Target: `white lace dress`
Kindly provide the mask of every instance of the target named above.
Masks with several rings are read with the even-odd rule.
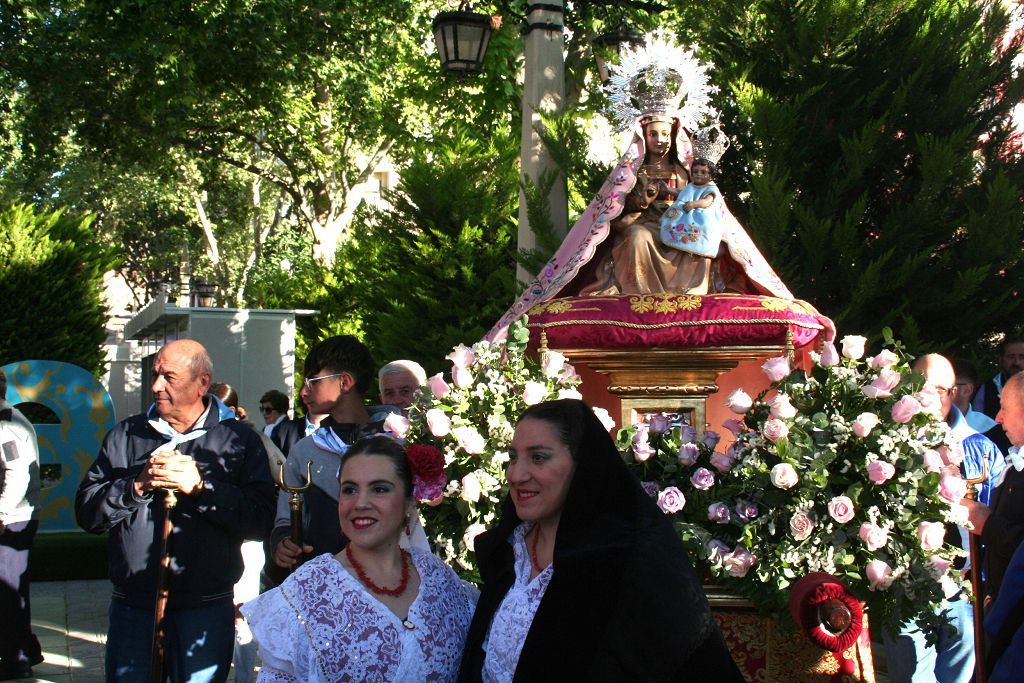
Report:
[[[532,565],[525,537],[533,525],[523,523],[516,527],[509,542],[513,545],[516,578],[514,584],[507,592],[493,618],[483,646],[485,657],[482,675],[483,683],[509,683],[513,680],[521,652],[534,617],[553,575],[553,564],[549,565],[531,581]]]
[[[324,554],[306,563],[277,588],[261,595],[241,609],[255,636],[263,663],[258,681],[337,683],[343,681],[406,682],[456,680],[464,643],[477,598],[447,565],[430,553],[414,549],[410,553],[421,580],[418,594],[409,609],[408,620],[414,628],[406,628],[401,620],[375,597],[330,554]]]

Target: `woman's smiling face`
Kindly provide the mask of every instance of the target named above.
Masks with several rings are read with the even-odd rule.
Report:
[[[524,521],[541,524],[548,526],[557,524],[566,500],[576,465],[569,448],[561,439],[553,425],[543,420],[529,418],[520,421],[515,430],[509,453],[510,459],[506,474],[517,515]]]
[[[403,485],[392,462],[387,457],[368,453],[356,455],[344,461],[340,477],[339,512],[341,531],[352,543],[361,548],[374,548],[387,543],[398,543],[411,504]]]

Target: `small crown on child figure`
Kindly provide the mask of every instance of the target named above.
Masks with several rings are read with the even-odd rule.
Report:
[[[691,137],[693,148],[693,155],[695,159],[702,158],[707,159],[716,165],[730,146],[730,141],[722,129],[721,124],[717,122],[709,126],[700,129],[694,132]]]

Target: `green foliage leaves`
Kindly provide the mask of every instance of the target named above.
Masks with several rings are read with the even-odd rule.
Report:
[[[91,218],[73,218],[61,212],[37,214],[27,205],[0,206],[0,300],[3,304],[3,320],[0,326],[0,362],[39,359],[66,361],[98,373],[103,371],[104,355],[100,346],[105,338],[106,308],[101,298],[102,275],[115,264],[111,252],[99,244],[90,232]]]
[[[1024,83],[1011,64],[1020,51],[1019,39],[1000,49],[1007,24],[1006,10],[997,2],[936,1],[764,0],[755,3],[715,0],[694,12],[689,28],[717,67],[725,123],[741,154],[726,154],[720,177],[734,212],[795,294],[834,318],[841,330],[878,334],[883,326],[895,327],[910,349],[964,348],[995,332],[1015,329],[1024,304],[1009,294],[1024,286],[1021,246],[1024,235],[1024,209],[1018,199],[1024,188],[1024,165],[1019,147],[1009,143],[1009,111],[1021,98]]]
[[[432,147],[403,170],[400,189],[388,195],[392,209],[362,216],[355,227],[352,239],[340,249],[333,275],[337,282],[328,286],[326,297],[317,303],[325,318],[361,320],[363,338],[380,362],[401,358],[419,360],[429,371],[437,371],[446,352],[457,343],[479,339],[500,316],[515,293],[513,262],[516,228],[512,218],[517,200],[516,169],[512,151],[475,140],[465,132],[458,132],[448,139],[436,139]]]

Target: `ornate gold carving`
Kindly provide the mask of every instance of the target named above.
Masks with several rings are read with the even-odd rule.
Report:
[[[629,299],[631,310],[636,313],[643,313],[652,312],[663,314],[669,314],[678,312],[696,310],[702,306],[702,298],[698,295],[689,294],[687,295],[641,295],[633,296]]]
[[[653,394],[657,395],[664,394],[698,395],[715,393],[719,388],[714,384],[685,384],[683,385],[611,385],[607,388],[611,394]]]

